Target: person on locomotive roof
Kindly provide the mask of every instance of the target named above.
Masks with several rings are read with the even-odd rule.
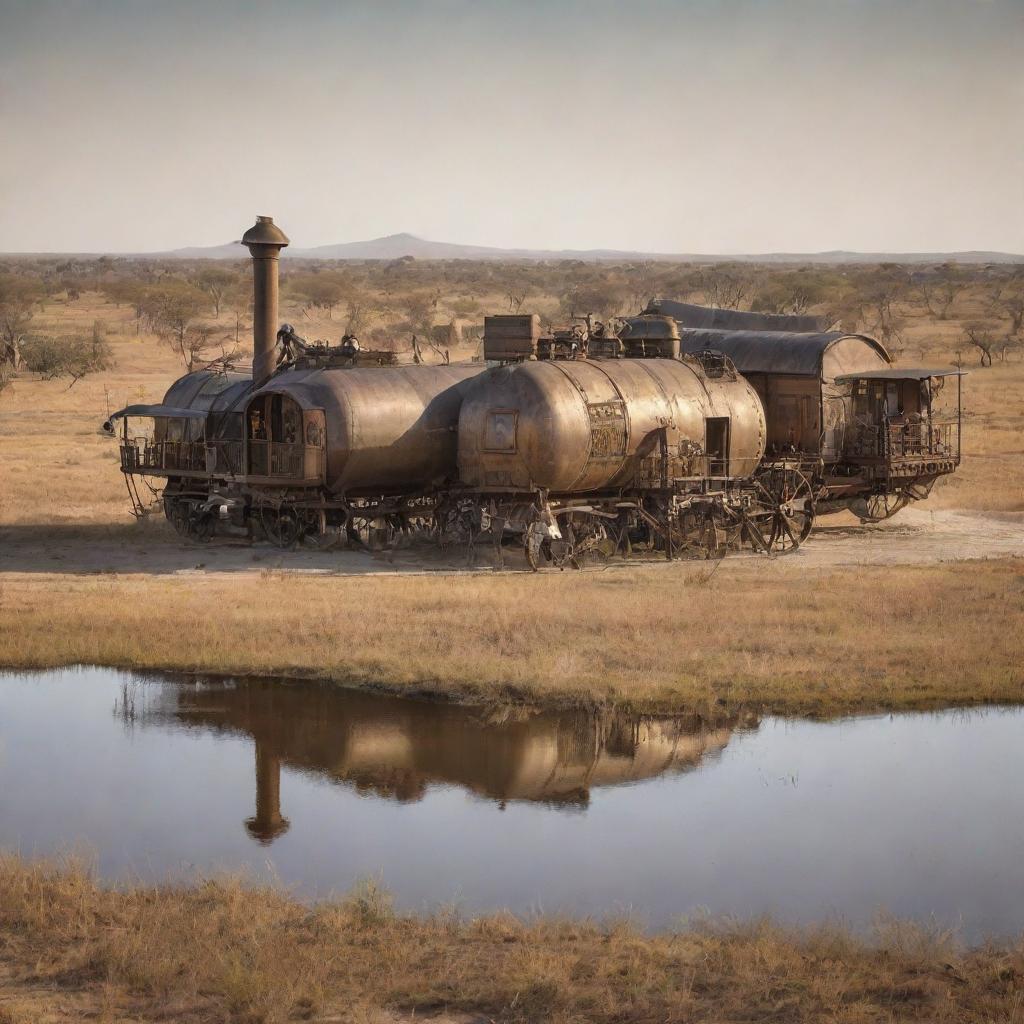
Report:
[[[344,356],[355,356],[360,350],[360,344],[357,337],[353,334],[347,333],[343,335],[341,342],[341,351]]]
[[[280,367],[290,364],[295,361],[299,353],[306,349],[306,343],[297,333],[291,324],[283,323],[277,333],[277,342],[281,347],[281,351],[278,356],[276,365]]]

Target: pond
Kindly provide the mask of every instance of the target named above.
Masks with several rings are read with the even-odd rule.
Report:
[[[0,676],[0,846],[27,856],[82,852],[108,882],[167,880],[225,871],[282,883],[307,899],[338,895],[369,878],[391,890],[400,909],[427,910],[451,904],[468,914],[506,908],[518,913],[628,914],[647,927],[669,927],[700,913],[746,917],[767,913],[794,923],[836,918],[860,928],[882,912],[956,928],[967,942],[1024,931],[1024,711],[1016,709],[864,717],[827,724],[766,718],[659,718],[613,713],[463,707],[377,696],[304,681],[150,677],[92,668]]]

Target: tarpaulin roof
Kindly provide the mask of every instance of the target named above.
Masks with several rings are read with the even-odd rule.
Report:
[[[111,414],[109,418],[110,422],[123,417],[181,418],[193,418],[206,419],[207,409],[198,409],[175,407],[159,404],[148,405],[144,404],[137,404],[126,407]]]
[[[858,380],[922,380],[934,377],[959,376],[967,375],[967,371],[963,371],[955,368],[936,369],[918,368],[892,368],[890,369],[860,372],[841,375],[835,378],[836,383]]]
[[[880,343],[866,336],[845,334],[841,332],[809,333],[793,333],[749,331],[699,330],[683,328],[680,332],[680,351],[686,353],[695,354],[705,350],[721,351],[731,359],[740,373],[784,374],[821,377],[825,353],[840,340],[848,339],[862,344],[885,363],[890,361],[888,354]]]
[[[809,315],[771,314],[700,306],[667,299],[652,299],[643,313],[672,316],[682,327],[693,328],[779,332],[821,332],[830,325],[825,318]]]

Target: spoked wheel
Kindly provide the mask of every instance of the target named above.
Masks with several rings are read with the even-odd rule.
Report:
[[[304,523],[295,509],[287,505],[283,505],[276,509],[264,505],[260,510],[260,521],[267,538],[276,546],[283,549],[291,548],[300,540],[304,532]]]
[[[606,564],[617,548],[617,544],[613,525],[610,533],[609,524],[614,524],[615,519],[611,517],[606,518],[591,512],[568,509],[555,514],[564,539],[568,542],[569,548],[563,554],[563,565],[568,565],[581,570],[585,565]]]
[[[805,476],[796,469],[785,467],[772,467],[754,481],[759,497],[749,512],[743,528],[747,538],[755,549],[770,555],[792,553],[811,533],[815,514],[813,489]]]
[[[881,522],[890,518],[896,514],[908,504],[908,495],[905,489],[897,492],[891,492],[871,495],[866,498],[859,498],[852,502],[849,508],[865,523],[874,523]]]
[[[215,529],[215,520],[211,514],[200,509],[190,500],[164,496],[165,515],[179,535],[192,541],[205,542],[211,538]]]

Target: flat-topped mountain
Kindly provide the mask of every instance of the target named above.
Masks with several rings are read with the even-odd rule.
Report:
[[[1024,262],[1022,255],[990,251],[915,253],[856,252],[841,250],[813,253],[714,254],[688,253],[658,253],[611,249],[557,250],[509,248],[469,245],[424,239],[409,233],[399,233],[368,240],[330,244],[310,248],[288,247],[282,255],[294,258],[344,260],[393,260],[407,257],[442,260],[462,259],[483,260],[570,260],[627,262],[641,260],[696,262],[807,263],[930,263],[952,261],[964,263],[989,263]],[[152,255],[194,259],[244,258],[249,254],[239,242],[205,248],[190,247]]]

